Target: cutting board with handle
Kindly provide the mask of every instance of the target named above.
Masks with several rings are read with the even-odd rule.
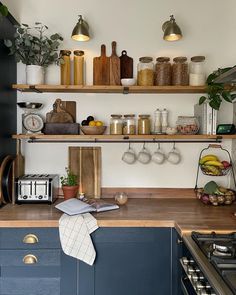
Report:
[[[69,167],[73,173],[77,175],[79,182],[79,191],[85,193],[85,196],[89,198],[100,198],[101,194],[101,147],[69,147]]]
[[[62,104],[62,100],[60,99],[56,99],[55,103],[53,105],[53,110],[49,113],[46,114],[46,122],[49,123],[73,123],[73,117],[63,108]]]
[[[120,85],[120,60],[116,53],[116,43],[114,40],[112,43],[112,53],[110,57],[110,85]]]
[[[110,85],[110,58],[106,56],[106,47],[103,43],[103,45],[101,45],[101,56],[99,57],[95,57],[93,60],[93,84],[96,85]]]
[[[123,50],[120,57],[120,77],[121,79],[126,78],[133,78],[133,58],[129,57],[126,50]]]

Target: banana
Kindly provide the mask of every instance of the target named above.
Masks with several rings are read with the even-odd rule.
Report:
[[[208,154],[210,155],[207,155],[203,156],[200,160],[200,164],[202,165],[203,164],[207,161],[219,161],[218,157],[214,155]]]
[[[207,165],[203,164],[205,165],[201,165],[202,170],[206,173],[210,175],[218,176],[221,175],[221,171],[219,167]]]
[[[215,160],[210,160],[205,162],[204,161],[204,165],[210,166],[214,166],[218,167],[222,169],[224,168],[223,164],[219,161]]]

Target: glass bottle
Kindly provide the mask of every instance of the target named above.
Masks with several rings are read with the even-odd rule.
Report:
[[[155,85],[160,86],[171,85],[171,67],[170,58],[168,57],[159,57],[155,60],[157,61],[156,65],[155,78]]]
[[[70,59],[71,51],[67,50],[61,50],[60,53],[60,55],[63,60],[60,67],[61,71],[61,85],[69,85],[71,84],[70,77]]]
[[[126,135],[132,135],[136,134],[136,126],[135,115],[133,114],[126,114],[128,115],[124,115],[123,130],[123,134]]]
[[[187,57],[177,57],[173,59],[174,62],[172,66],[172,85],[184,85],[182,86],[188,85],[189,81],[188,72],[188,68]]]
[[[139,115],[138,124],[138,134],[141,135],[148,135],[152,132],[151,131],[150,115],[142,114]]]
[[[139,86],[153,86],[154,82],[154,69],[153,58],[151,57],[141,57],[140,59],[139,57],[138,70],[138,77],[137,81]]]
[[[113,135],[122,135],[123,129],[123,124],[122,115],[113,114],[111,115],[110,124],[110,134]]]
[[[195,56],[191,58],[190,68],[189,79],[189,85],[194,86],[204,86],[206,81],[205,64],[205,57],[203,56]]]
[[[74,53],[74,85],[84,85],[84,51],[79,50],[75,50]]]

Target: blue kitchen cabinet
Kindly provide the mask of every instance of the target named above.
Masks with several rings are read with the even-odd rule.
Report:
[[[80,262],[79,263],[78,275],[79,295],[158,295],[172,295],[172,264],[171,266],[172,253],[171,242],[172,228],[100,228],[91,235],[96,249],[97,257],[95,263],[92,267]]]
[[[182,295],[181,285],[182,269],[180,262],[180,258],[184,256],[183,253],[183,244],[182,239],[179,235],[175,229],[173,229],[172,232],[172,279],[172,295]]]
[[[0,232],[0,295],[76,295],[77,289],[77,260],[64,254],[61,249],[58,230],[57,228],[2,228]],[[35,243],[28,243],[32,241]]]

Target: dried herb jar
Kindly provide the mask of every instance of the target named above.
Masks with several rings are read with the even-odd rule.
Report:
[[[172,85],[182,85],[184,86],[189,84],[188,68],[187,57],[177,57],[173,59],[172,72]]]
[[[171,67],[170,58],[168,57],[158,57],[156,60],[155,79],[155,85],[160,86],[171,85]]]
[[[125,116],[124,114],[123,129],[123,134],[126,135],[132,135],[136,134],[136,124],[135,115],[133,114],[126,114]]]
[[[141,135],[149,135],[151,132],[151,128],[150,115],[142,114],[139,115],[138,124],[138,134]]]
[[[122,135],[123,131],[123,122],[122,115],[118,114],[113,114],[111,115],[110,124],[110,134],[113,135]]]
[[[154,67],[153,58],[151,57],[142,57],[139,59],[138,68],[138,79],[137,84],[140,86],[153,86],[154,82]]]

